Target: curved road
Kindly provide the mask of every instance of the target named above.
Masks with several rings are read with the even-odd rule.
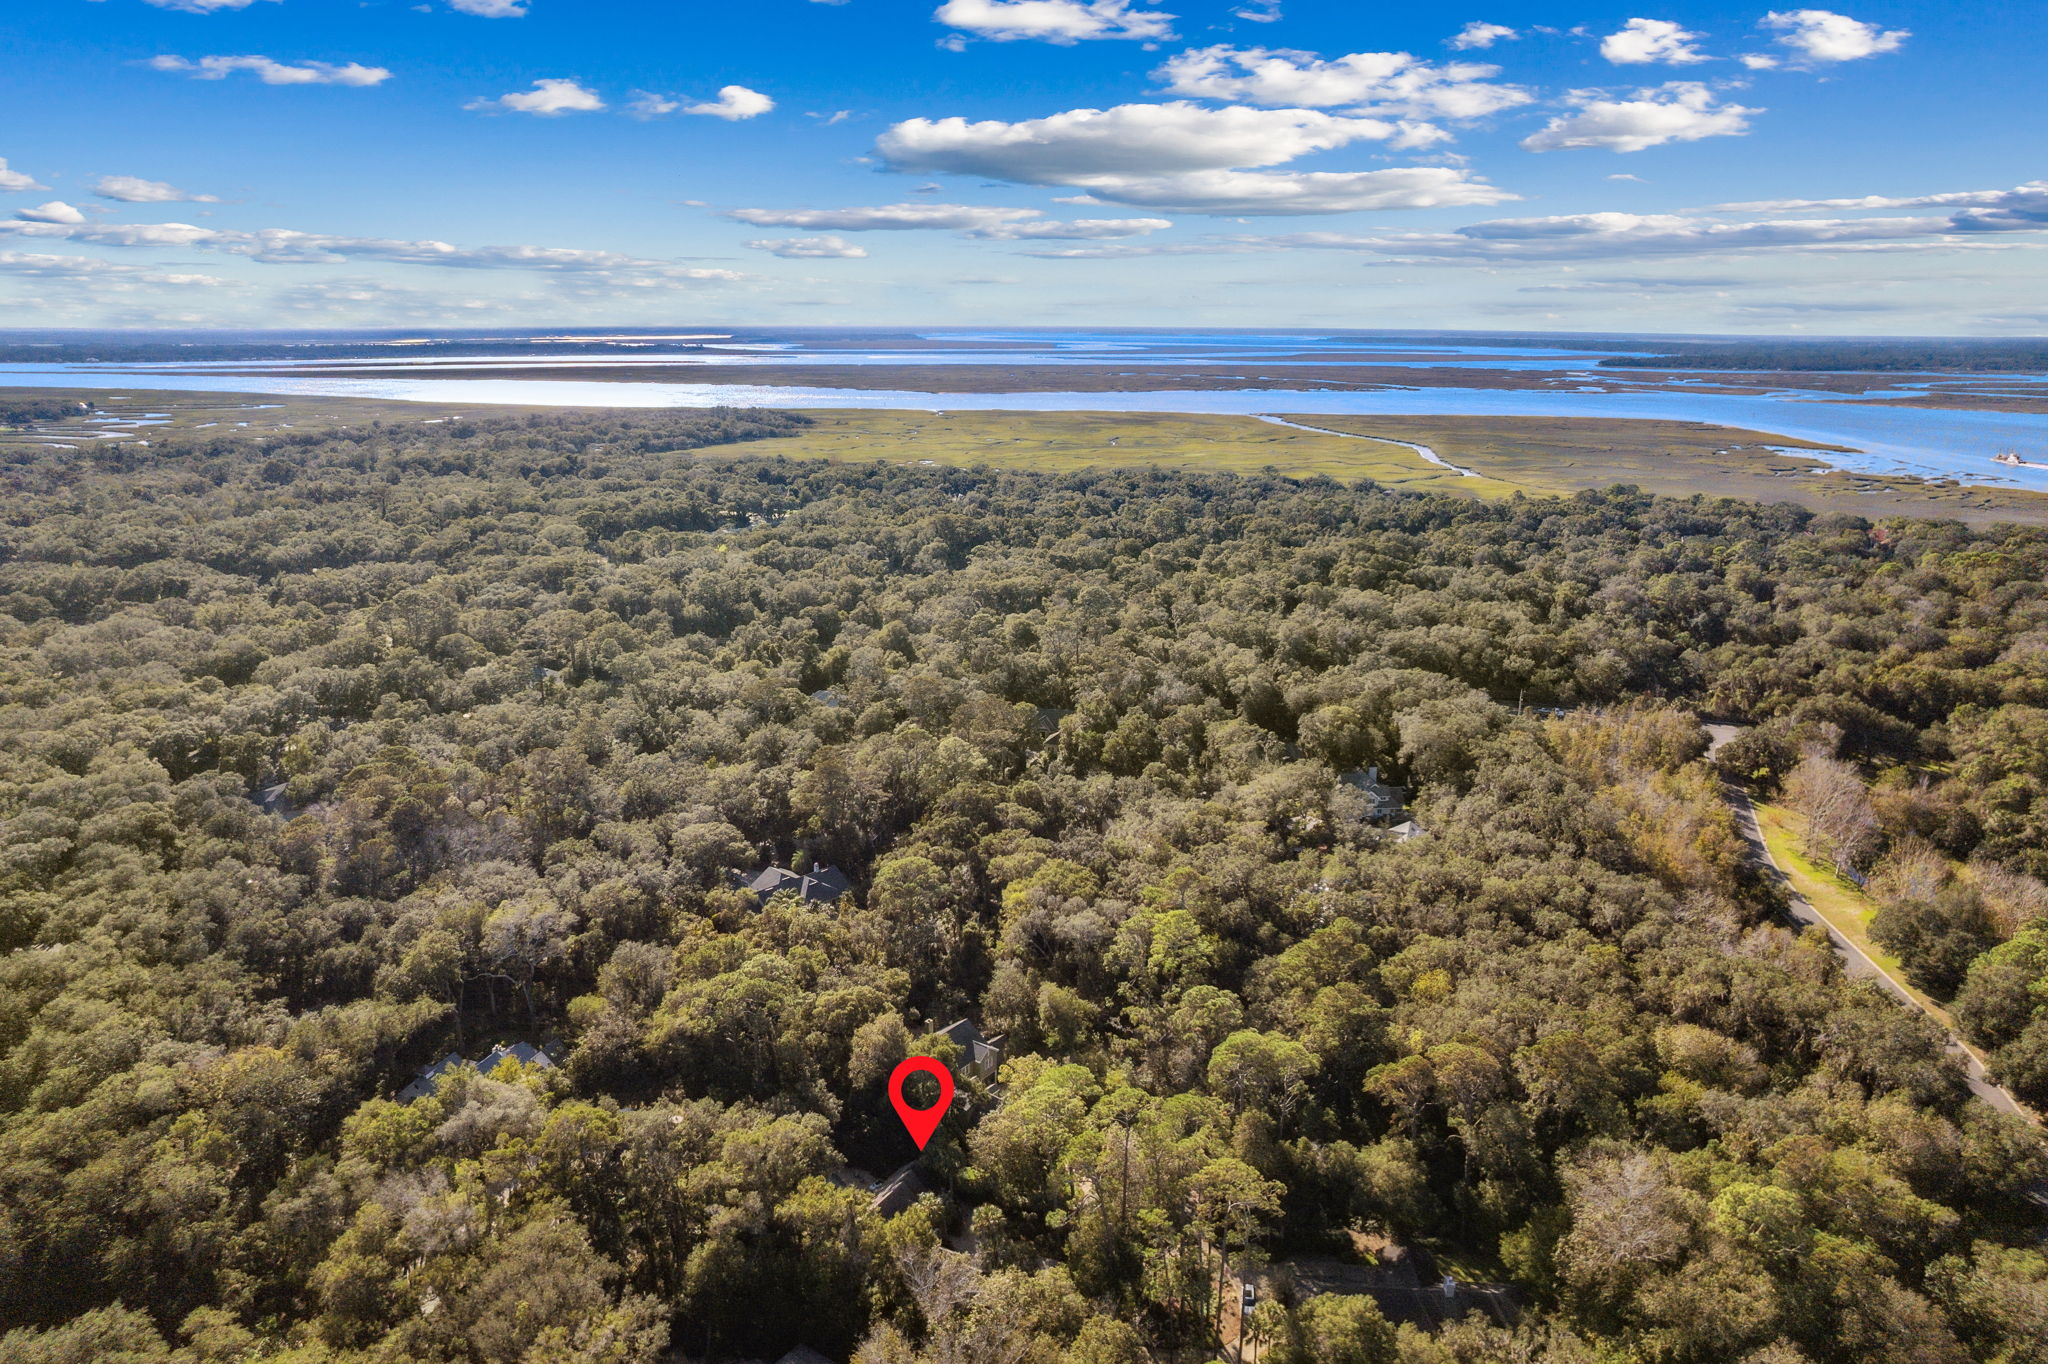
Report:
[[[1982,1057],[1955,1034],[1949,1019],[1914,996],[1904,984],[1825,920],[1795,888],[1770,850],[1757,819],[1754,805],[1746,794],[1730,784],[1723,787],[1755,862],[1781,887],[1793,917],[1803,924],[1823,927],[1850,977],[1874,979],[1900,1002],[1931,1017],[1948,1036],[1948,1051],[1963,1061],[1970,1090],[1980,1099],[1993,1107],[2040,1126],[2040,1119],[1988,1075]],[[1739,726],[1707,725],[1714,751],[1741,731]]]

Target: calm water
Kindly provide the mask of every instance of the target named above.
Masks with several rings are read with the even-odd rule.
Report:
[[[1524,344],[1476,345],[1429,336],[1339,336],[1305,333],[1060,333],[987,331],[932,334],[922,347],[830,341],[736,337],[713,354],[691,352],[686,358],[715,365],[735,382],[689,384],[552,380],[541,377],[549,366],[657,362],[661,354],[644,347],[604,356],[553,354],[540,345],[519,357],[489,356],[480,362],[506,367],[506,377],[468,380],[433,377],[435,366],[468,362],[446,356],[318,363],[329,369],[348,363],[418,369],[418,377],[365,379],[222,373],[249,363],[162,366],[18,365],[0,367],[0,385],[245,392],[428,401],[637,408],[714,405],[952,410],[1070,410],[1272,414],[1496,415],[1643,418],[1707,422],[1848,447],[1853,453],[1818,455],[1846,468],[2048,489],[2048,470],[2013,470],[1992,464],[1990,456],[2005,448],[2048,463],[2048,416],[1894,408],[1796,389],[1748,397],[1698,392],[1688,382],[1650,383],[1619,393],[1579,392],[1575,379],[1627,380],[1627,372],[1591,370],[1602,355],[1655,353],[1649,341],[1571,347]],[[1537,392],[1473,388],[1304,392],[1269,389],[1216,392],[942,394],[842,389],[829,386],[775,387],[744,383],[744,370],[755,365],[1100,365],[1126,358],[1150,365],[1245,361],[1278,378],[1288,364],[1338,364],[1351,363],[1555,371],[1556,383]],[[2023,392],[2045,381],[2041,376],[1998,376],[1986,388]],[[1886,376],[1882,393],[1909,393],[1920,387],[1911,376]]]

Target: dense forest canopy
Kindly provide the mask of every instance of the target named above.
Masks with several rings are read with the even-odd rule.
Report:
[[[1277,1286],[1252,1316],[1274,1364],[2041,1362],[2048,1333],[2039,1136],[1970,1097],[1938,1027],[1843,973],[1822,937],[1790,933],[1744,855],[1696,716],[1746,722],[1719,769],[1805,811],[1818,855],[1867,872],[2015,1083],[2047,1099],[2048,535],[1612,492],[1489,504],[1312,481],[1135,471],[1054,476],[774,457],[788,413],[556,414],[8,453],[0,515],[0,1319],[0,1359],[491,1363],[769,1357],[800,1344],[867,1364],[1207,1358],[1231,1274]],[[1369,1296],[1298,1292],[1290,1267],[1394,1241],[1519,1291],[1522,1322],[1395,1329]],[[925,1197],[883,1209],[865,1186],[913,1155],[882,1094],[894,1063],[915,1052],[955,1063],[963,1097],[924,1158]],[[423,1097],[397,1097],[423,1064],[509,1042],[555,1043],[558,1063],[450,1071]],[[759,899],[734,881],[770,865],[844,870],[850,895]],[[971,1076],[942,1027],[963,1018],[1005,1042],[999,1077]],[[1419,838],[1393,831],[1361,790],[1367,768],[1410,789]]]

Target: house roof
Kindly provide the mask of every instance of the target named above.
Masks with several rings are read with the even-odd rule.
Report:
[[[806,902],[814,903],[834,901],[853,890],[851,880],[835,868],[828,865],[803,875],[781,867],[769,867],[747,880],[745,884],[764,901],[773,895],[786,891],[793,891]]]
[[[267,813],[277,815],[289,819],[298,813],[298,806],[289,798],[289,783],[280,783],[257,789],[250,793],[250,800]]]
[[[480,1074],[488,1075],[505,1061],[512,1060],[546,1069],[555,1068],[554,1059],[544,1047],[525,1042],[498,1045],[473,1064]],[[439,1060],[419,1069],[414,1080],[402,1089],[397,1096],[400,1101],[408,1103],[436,1092],[440,1081],[448,1072],[460,1066],[471,1064],[458,1052],[451,1052]]]
[[[850,892],[853,888],[851,880],[835,867],[828,865],[814,868],[807,879],[816,884],[829,890],[834,898]]]
[[[535,1065],[543,1069],[553,1069],[555,1063],[545,1050],[530,1043],[522,1042],[513,1044],[497,1046],[484,1058],[477,1063],[480,1073],[488,1074],[505,1061],[514,1060],[526,1065]]]
[[[1405,807],[1409,793],[1407,788],[1390,785],[1381,780],[1380,769],[1375,766],[1362,772],[1354,770],[1341,776],[1342,783],[1363,793],[1374,805],[1376,814],[1383,816],[1394,814]]]
[[[874,1192],[871,1205],[874,1211],[885,1217],[892,1217],[910,1208],[921,1196],[938,1191],[918,1168],[918,1163],[914,1161],[901,1167],[879,1185]]]

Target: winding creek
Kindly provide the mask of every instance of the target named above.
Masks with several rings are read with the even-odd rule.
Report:
[[[1426,445],[1379,436],[1371,436],[1298,423],[1270,414],[1258,414],[1261,421],[1307,432],[1340,437],[1366,440],[1408,448],[1426,461],[1452,471],[1464,477],[1479,478],[1484,476],[1475,470],[1450,463]]]
[[[1789,388],[1743,394],[1703,392],[1701,382],[1683,378],[1626,382],[1614,371],[1591,368],[1600,355],[1622,353],[1620,345],[1570,349],[1517,345],[1391,344],[1328,336],[1158,333],[948,333],[940,341],[1018,342],[1017,349],[833,347],[817,342],[736,343],[717,356],[631,353],[615,363],[710,365],[689,371],[721,382],[640,382],[547,378],[550,367],[591,364],[588,355],[487,356],[492,377],[437,378],[439,368],[478,362],[445,356],[374,360],[385,377],[356,377],[332,371],[354,363],[325,361],[320,375],[294,373],[289,362],[251,373],[247,364],[0,364],[0,387],[227,392],[490,404],[643,408],[719,405],[858,409],[1185,412],[1277,419],[1272,415],[1500,416],[1645,419],[1710,423],[1839,447],[1840,451],[1801,451],[1845,469],[2048,490],[2048,414],[1886,406],[1877,399],[1921,392],[1941,376],[1872,375],[1872,389],[1861,396]],[[1274,386],[1231,390],[943,393],[834,387],[834,366],[975,364],[1035,368],[1112,361],[1120,356],[1164,366],[1245,360]],[[1555,376],[1538,388],[1388,387],[1321,391],[1286,387],[1283,368],[1322,354],[1331,363],[1457,370],[1475,368],[1546,371]],[[817,367],[820,383],[810,385],[747,383],[748,367],[795,362]],[[2044,383],[2042,376],[1997,375],[1997,391],[2021,391]],[[1993,457],[2014,450],[2026,464],[2001,466]],[[1425,459],[1454,469],[1432,450],[1411,445]]]

